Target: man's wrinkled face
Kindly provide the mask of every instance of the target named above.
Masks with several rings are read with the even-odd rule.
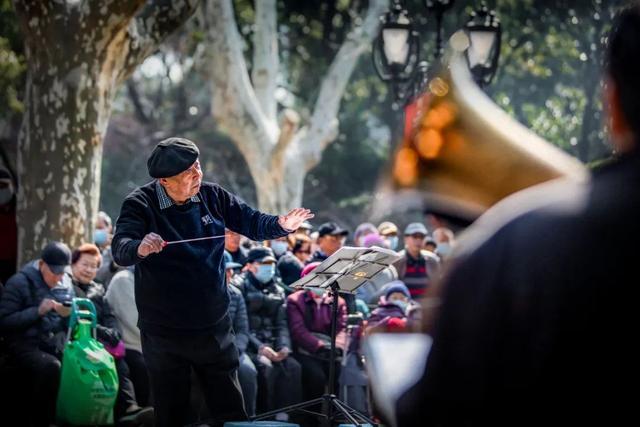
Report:
[[[168,195],[176,202],[183,203],[198,193],[202,180],[203,174],[201,169],[199,160],[196,160],[192,166],[188,169],[175,176],[167,178],[160,178],[160,182],[166,190]]]

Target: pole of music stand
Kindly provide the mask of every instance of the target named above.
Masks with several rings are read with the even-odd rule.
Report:
[[[374,421],[349,406],[338,398],[335,394],[336,371],[335,367],[336,359],[336,345],[337,325],[339,301],[339,285],[334,281],[331,285],[332,302],[331,343],[329,374],[329,382],[328,393],[318,398],[263,413],[250,418],[251,421],[255,421],[270,418],[281,412],[287,413],[295,411],[300,411],[310,413],[316,415],[324,416],[330,425],[334,419],[334,410],[336,410],[350,423],[356,425],[369,424],[373,426],[377,425]],[[306,410],[305,408],[317,405],[322,403],[322,413]]]

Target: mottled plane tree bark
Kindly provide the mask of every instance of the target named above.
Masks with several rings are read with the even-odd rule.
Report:
[[[229,135],[247,162],[256,188],[260,210],[273,213],[285,212],[289,209],[301,205],[304,179],[308,171],[320,162],[323,150],[338,136],[338,114],[345,89],[360,56],[367,50],[379,30],[380,18],[388,8],[389,0],[370,0],[366,9],[349,30],[331,64],[324,74],[318,73],[319,92],[309,121],[302,121],[298,113],[289,109],[278,115],[276,97],[277,79],[281,72],[278,50],[277,27],[277,2],[273,0],[255,1],[255,29],[253,35],[253,53],[251,75],[243,54],[243,40],[238,31],[232,0],[206,0],[204,9],[209,57],[208,66],[212,96],[212,114],[219,127]],[[315,74],[319,70],[308,70]]]
[[[46,242],[53,240],[64,241],[72,247],[90,239],[99,202],[102,144],[116,90],[144,59],[155,51],[162,40],[189,18],[198,4],[198,0],[14,0],[14,5],[23,31],[28,65],[24,119],[19,139],[18,158],[19,189],[17,206],[19,263],[35,258]]]

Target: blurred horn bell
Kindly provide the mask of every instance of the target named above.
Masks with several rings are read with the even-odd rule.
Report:
[[[579,180],[587,179],[588,173],[582,163],[542,139],[512,118],[492,101],[473,81],[463,56],[459,51],[450,56],[449,64],[439,76],[430,80],[427,91],[418,101],[418,111],[413,130],[405,133],[406,137],[395,154],[385,178],[379,188],[373,210],[374,217],[382,218],[394,211],[420,210],[449,218],[468,225],[493,205],[510,194],[539,183],[562,177]]]

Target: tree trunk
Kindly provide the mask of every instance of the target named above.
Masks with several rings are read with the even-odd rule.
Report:
[[[184,22],[197,7],[197,0],[105,0],[98,2],[44,2],[32,0],[16,0],[14,4],[23,31],[28,65],[24,118],[19,138],[18,157],[19,192],[17,205],[19,266],[31,259],[37,258],[42,247],[52,240],[62,241],[73,247],[92,240],[93,224],[98,209],[103,139],[110,115],[113,97],[118,87],[167,35]]]
[[[254,164],[250,165],[250,171],[256,187],[257,198],[258,204],[261,210],[275,214],[284,214],[293,208],[302,206],[302,202],[304,179],[306,172],[295,159],[289,159],[281,168],[269,167],[270,161],[263,165],[258,165]]]
[[[70,70],[64,70],[60,64],[48,64],[44,61],[35,60],[28,77],[26,96],[26,110],[19,142],[18,158],[20,187],[18,210],[19,250],[23,262],[37,257],[41,248],[50,240],[64,241],[72,247],[77,246],[83,242],[92,242],[90,220],[96,216],[98,207],[100,182],[102,143],[113,94],[110,85],[100,88],[99,81],[110,81],[110,76],[91,73],[87,68],[79,65]],[[59,71],[51,76],[46,69],[41,69],[42,64]]]
[[[19,188],[17,211],[19,264],[38,257],[41,248],[52,240],[62,241],[73,247],[85,242],[91,242],[92,223],[97,213],[99,197],[102,145],[118,74],[123,67],[127,24],[139,7],[132,3],[127,10],[131,15],[126,19],[112,19],[109,26],[99,14],[83,16],[79,9],[70,5],[26,2],[15,7],[23,21],[28,65],[24,118],[19,138],[18,159]],[[96,31],[100,21],[103,32]]]

